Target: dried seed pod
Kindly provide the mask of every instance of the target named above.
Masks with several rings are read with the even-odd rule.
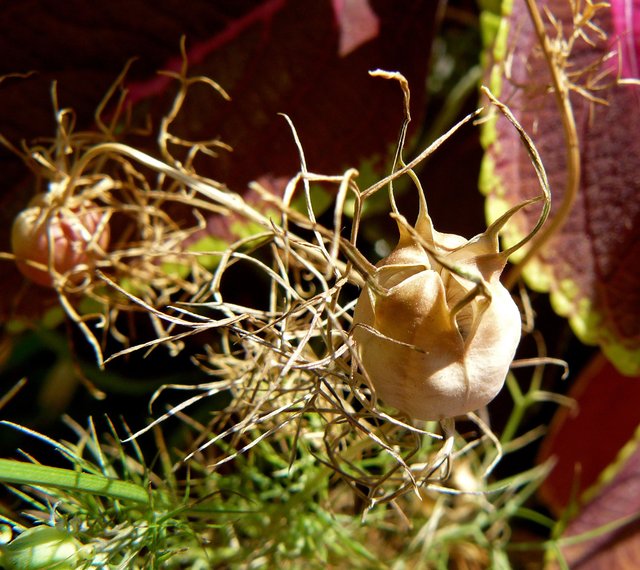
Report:
[[[356,304],[353,320],[353,337],[356,343],[361,369],[377,395],[387,404],[418,420],[444,420],[471,412],[485,405],[495,397],[503,385],[520,339],[521,321],[519,311],[508,291],[499,281],[508,257],[536,235],[549,215],[551,198],[547,177],[539,155],[531,140],[508,108],[483,87],[482,91],[516,129],[536,171],[542,194],[507,211],[483,233],[469,240],[460,236],[436,231],[428,212],[425,196],[417,176],[401,159],[407,126],[410,120],[408,82],[400,74],[377,70],[372,75],[399,81],[405,100],[405,116],[394,164],[403,169],[416,185],[421,203],[415,229],[399,214],[389,185],[391,205],[400,231],[399,241],[393,252],[372,269],[361,263],[367,274],[366,283]],[[520,209],[539,200],[543,202],[539,219],[529,234],[504,252],[499,250],[498,234],[507,221]],[[457,127],[476,115],[471,114],[420,154],[427,156],[454,132]]]
[[[497,222],[484,233],[468,241],[460,236],[435,231],[424,204],[415,228],[411,228],[402,217],[397,216],[400,233],[399,243],[391,254],[380,262],[361,294],[354,312],[354,338],[357,343],[360,361],[377,394],[384,402],[417,419],[436,420],[458,416],[481,407],[493,399],[503,385],[520,338],[521,322],[519,311],[510,294],[498,280],[507,258],[498,251]]]
[[[77,206],[69,207],[60,207],[52,205],[51,194],[38,194],[30,203],[15,219],[12,228],[11,240],[13,252],[17,259],[17,265],[23,276],[40,285],[50,287],[54,284],[53,272],[63,274],[91,261],[96,248],[105,250],[109,243],[109,226],[105,222],[105,213],[92,202],[84,202]]]

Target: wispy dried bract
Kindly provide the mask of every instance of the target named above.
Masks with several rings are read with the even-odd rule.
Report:
[[[227,211],[198,197],[192,189],[166,175],[163,168],[186,174],[195,155],[223,146],[214,140],[192,144],[186,160],[181,163],[171,155],[169,130],[190,84],[199,80],[216,87],[210,80],[189,79],[179,76],[179,89],[175,104],[161,125],[160,146],[164,161],[162,169],[155,168],[158,161],[145,165],[145,155],[116,141],[126,134],[132,134],[124,108],[126,93],[122,85],[126,69],[108,93],[96,112],[97,131],[76,131],[74,110],[59,108],[55,84],[52,90],[57,127],[55,139],[19,149],[3,137],[2,142],[20,155],[44,186],[20,218],[22,226],[15,225],[13,231],[31,233],[44,244],[45,252],[39,255],[22,248],[1,257],[18,261],[26,275],[35,275],[38,283],[53,286],[68,316],[78,325],[93,348],[99,364],[103,364],[103,351],[108,335],[126,346],[134,343],[128,333],[121,331],[120,314],[145,310],[145,306],[163,307],[171,301],[190,298],[211,275],[188,248],[188,239],[206,226],[205,214]],[[159,338],[169,337],[170,324],[148,310],[148,315]],[[92,232],[96,237],[90,240],[70,235],[69,227]],[[61,261],[60,252],[66,246],[70,252],[79,248],[83,251],[68,255]],[[107,106],[115,107],[107,121],[102,115]],[[120,291],[105,285],[105,280],[119,283]],[[88,305],[96,309],[87,313],[87,299],[94,300]],[[167,340],[167,345],[177,350],[181,347]]]
[[[178,342],[205,329],[218,331],[214,341],[205,345],[205,352],[193,359],[216,380],[198,387],[166,386],[162,389],[190,389],[196,393],[160,416],[137,436],[175,415],[189,423],[188,407],[217,394],[229,394],[232,400],[223,410],[215,412],[209,425],[202,429],[185,461],[196,458],[214,471],[277,433],[284,454],[292,465],[301,443],[363,499],[367,508],[446,479],[454,449],[453,421],[444,419],[441,435],[416,427],[408,417],[389,415],[380,404],[352,338],[352,316],[356,294],[354,285],[375,287],[375,268],[357,250],[358,233],[363,202],[385,187],[392,193],[394,181],[405,174],[417,181],[412,169],[444,142],[459,127],[460,123],[406,166],[400,159],[388,177],[365,190],[357,185],[357,171],[350,169],[340,176],[326,176],[309,172],[294,126],[290,123],[299,150],[301,170],[289,183],[281,199],[254,182],[252,189],[263,199],[258,206],[179,165],[164,163],[120,145],[112,149],[180,183],[182,192],[189,192],[254,227],[249,236],[233,242],[224,252],[200,252],[219,259],[211,275],[194,280],[200,287],[187,301],[151,309],[142,298],[138,304],[173,329],[169,335],[112,356],[166,342]],[[319,183],[334,193],[332,227],[321,226],[315,218],[311,187]],[[476,445],[463,448],[462,455],[483,450],[491,458],[485,468],[485,476],[501,452],[497,440],[480,420],[475,420],[482,434]],[[548,190],[539,158],[521,130],[546,194],[540,225],[548,213]],[[355,214],[348,239],[339,233],[346,221],[342,212],[347,201],[354,203]],[[402,152],[408,119],[408,87],[399,74],[375,73],[399,81],[405,92],[407,119],[401,133],[398,153]],[[241,274],[249,302],[237,301],[232,280]],[[462,279],[470,279],[462,268],[450,267]],[[303,209],[294,208],[294,199],[302,197]],[[474,112],[462,124],[477,116]]]
[[[73,133],[70,111],[58,111],[59,134],[52,148],[28,148],[27,159],[51,181],[55,199],[52,211],[91,201],[103,211],[118,238],[94,256],[92,266],[79,266],[61,275],[51,262],[48,267],[61,303],[94,348],[100,364],[136,350],[150,350],[161,344],[176,353],[184,348],[184,339],[206,332],[198,342],[204,351],[192,359],[214,379],[201,386],[165,386],[163,390],[190,390],[194,394],[161,415],[135,438],[173,416],[199,431],[182,461],[197,460],[214,472],[276,434],[280,451],[292,465],[302,445],[362,499],[365,510],[414,490],[431,489],[452,493],[460,492],[437,485],[448,477],[452,458],[474,465],[481,481],[501,455],[501,445],[485,423],[469,414],[481,434],[474,443],[456,449],[452,419],[436,424],[415,425],[410,419],[384,410],[361,360],[352,337],[357,288],[366,284],[375,290],[375,267],[358,251],[358,235],[364,202],[384,188],[393,196],[393,183],[404,175],[417,182],[413,169],[462,125],[478,115],[474,112],[406,165],[401,157],[408,120],[408,85],[400,75],[376,71],[378,76],[399,81],[405,95],[406,117],[392,174],[368,188],[360,189],[355,168],[334,176],[315,174],[307,170],[303,149],[292,124],[291,128],[299,150],[301,169],[278,197],[256,183],[251,187],[262,200],[254,205],[215,181],[196,174],[194,157],[224,147],[219,141],[189,142],[171,133],[171,126],[193,82],[203,82],[227,96],[208,78],[187,78],[186,65],[176,77],[179,89],[174,105],[159,128],[160,160],[116,140],[116,120],[97,134]],[[206,228],[205,217],[216,214],[231,216],[246,228],[245,236],[230,243],[225,250],[196,251],[187,245]],[[157,338],[136,344],[120,326],[119,315],[130,312],[142,312],[152,321]],[[188,416],[190,406],[220,393],[230,397],[229,405],[214,413],[208,426],[200,426]],[[318,184],[334,194],[332,225],[326,228],[316,220],[311,189]],[[460,279],[469,281],[469,301],[482,290],[464,268],[448,264],[447,268]],[[542,222],[548,211],[548,191],[539,159],[520,128],[545,191]],[[105,360],[103,356],[104,340],[109,333],[125,347]],[[177,205],[191,214],[191,225],[176,221],[172,215]],[[80,310],[80,300],[88,298],[98,303],[95,315]],[[353,220],[343,216],[347,200],[355,206]],[[187,149],[176,159],[171,149]],[[351,227],[348,237],[341,234],[343,226]],[[471,493],[483,492],[482,482]],[[238,278],[244,294],[238,295]]]

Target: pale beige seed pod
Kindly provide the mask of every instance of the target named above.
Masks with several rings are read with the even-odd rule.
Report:
[[[366,281],[355,308],[352,328],[360,369],[378,397],[386,404],[415,419],[424,420],[443,420],[466,414],[484,406],[494,398],[503,386],[521,336],[521,320],[519,311],[509,292],[499,280],[509,256],[537,234],[549,215],[551,198],[547,177],[539,155],[532,142],[508,108],[483,87],[483,92],[516,129],[535,169],[542,192],[539,197],[523,202],[505,213],[483,233],[469,240],[457,235],[438,232],[434,229],[420,182],[411,167],[402,168],[417,185],[420,207],[417,221],[414,228],[398,213],[390,186],[390,199],[400,234],[396,248],[373,269],[362,263],[354,263],[365,268]],[[543,202],[539,219],[529,234],[518,243],[503,252],[499,250],[498,232],[518,210],[538,201]],[[371,74],[400,82],[405,98],[405,117],[395,164],[403,167],[402,149],[409,119],[409,91],[406,79],[397,73],[377,71]],[[435,148],[448,137],[448,132],[431,146]]]
[[[360,362],[377,395],[385,403],[416,419],[437,420],[455,417],[480,408],[493,399],[502,387],[520,339],[521,324],[520,313],[510,294],[499,281],[507,257],[499,252],[497,230],[506,220],[502,219],[482,234],[470,240],[457,235],[436,232],[423,205],[414,231],[399,217],[400,240],[394,251],[380,262],[361,294],[354,312],[354,339],[357,344]]]

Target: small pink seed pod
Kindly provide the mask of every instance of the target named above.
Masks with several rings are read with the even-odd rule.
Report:
[[[12,228],[11,242],[17,265],[22,274],[33,282],[51,288],[54,284],[54,275],[68,273],[81,266],[90,265],[96,253],[108,247],[110,236],[109,227],[104,217],[105,213],[92,202],[86,201],[74,207],[52,205],[50,194],[38,194],[31,201],[28,207],[15,218]]]

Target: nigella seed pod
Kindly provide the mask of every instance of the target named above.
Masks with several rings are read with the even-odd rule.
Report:
[[[84,202],[76,206],[52,206],[51,194],[38,194],[30,203],[15,219],[12,227],[11,242],[18,268],[25,277],[42,286],[51,287],[54,283],[53,273],[64,274],[80,266],[90,263],[96,250],[105,250],[109,243],[109,226],[105,222],[105,213],[92,202]]]
[[[438,420],[458,416],[482,407],[494,398],[503,385],[520,339],[521,324],[520,313],[510,294],[498,280],[507,259],[498,250],[497,228],[493,226],[484,233],[468,241],[460,236],[435,231],[423,204],[415,229],[409,227],[405,220],[397,215],[400,237],[398,244],[392,253],[380,262],[360,296],[354,312],[354,339],[357,344],[360,362],[377,395],[387,404],[417,420]]]
[[[357,352],[357,364],[378,398],[412,418],[420,420],[448,420],[481,408],[492,400],[503,386],[521,336],[521,315],[508,290],[500,283],[500,276],[510,255],[519,249],[539,232],[549,215],[551,198],[547,176],[535,146],[509,109],[483,87],[483,92],[516,129],[536,171],[542,192],[540,196],[526,201],[507,211],[484,232],[469,240],[460,236],[436,231],[428,212],[425,196],[417,176],[402,160],[402,152],[407,126],[410,120],[408,83],[402,75],[378,70],[371,75],[399,81],[405,97],[405,117],[395,161],[417,186],[420,207],[415,227],[411,226],[396,209],[391,183],[389,187],[392,208],[400,233],[397,247],[374,268],[361,260],[360,254],[352,251],[352,261],[367,278],[355,308],[352,330]],[[500,252],[498,234],[511,217],[522,208],[542,200],[542,208],[537,222],[529,234],[506,250]],[[426,156],[437,147],[460,125],[474,117],[475,112],[456,125],[422,154]]]

